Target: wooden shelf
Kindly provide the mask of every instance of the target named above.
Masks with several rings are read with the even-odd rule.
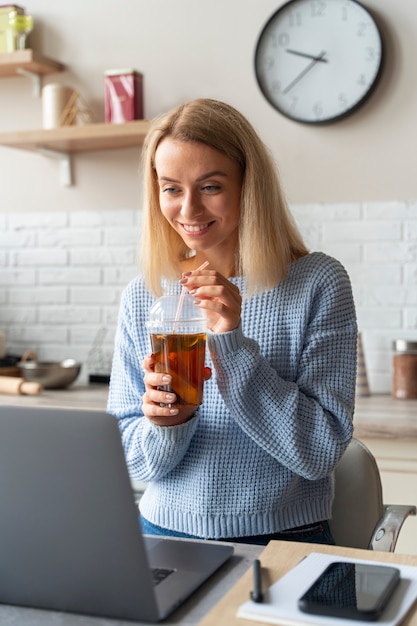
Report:
[[[122,149],[141,146],[150,126],[150,122],[146,120],[138,120],[120,124],[101,123],[78,126],[69,126],[51,129],[20,131],[0,133],[0,146],[36,152],[48,157],[58,158],[61,162],[61,183],[65,186],[71,186],[73,183],[71,163],[71,155],[75,153]]]
[[[65,69],[64,65],[56,61],[50,59],[30,49],[25,49],[7,53],[0,53],[0,77],[9,77],[21,75],[23,70],[38,75],[48,74],[62,71]]]
[[[150,124],[148,120],[137,120],[122,124],[111,124],[105,123],[89,124],[78,126],[67,126],[54,129],[32,130],[0,133],[0,146],[4,146],[31,151],[50,150],[65,153],[87,152],[128,148],[142,145]]]

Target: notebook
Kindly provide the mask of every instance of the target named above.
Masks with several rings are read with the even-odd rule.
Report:
[[[232,555],[233,547],[227,543],[169,539],[142,536],[116,418],[103,412],[50,408],[0,406],[0,603],[120,619],[155,622],[164,619]],[[154,585],[153,576],[155,570],[159,570],[159,584]]]

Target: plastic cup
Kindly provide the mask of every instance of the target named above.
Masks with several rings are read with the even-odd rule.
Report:
[[[176,404],[183,406],[199,406],[203,400],[204,372],[206,337],[206,320],[204,312],[195,305],[193,297],[184,294],[180,296],[163,296],[157,300],[151,308],[147,325],[149,330],[152,349],[155,359],[155,372],[168,374],[172,377],[171,385],[159,388],[175,393],[177,397]]]

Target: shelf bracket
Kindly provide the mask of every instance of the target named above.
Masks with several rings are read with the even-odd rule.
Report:
[[[33,97],[41,97],[41,76],[29,70],[20,67],[15,70],[18,74],[27,78],[32,82],[32,93]]]
[[[71,159],[70,154],[54,150],[38,147],[37,151],[44,156],[49,158],[60,159],[60,181],[62,185],[67,187],[72,186],[73,182],[72,169]]]

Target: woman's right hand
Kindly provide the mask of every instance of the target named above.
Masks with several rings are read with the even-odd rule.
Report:
[[[145,371],[144,382],[146,390],[142,397],[142,410],[145,417],[155,424],[161,426],[172,426],[184,423],[190,419],[195,412],[195,407],[175,405],[177,398],[174,393],[162,390],[162,388],[168,386],[171,382],[171,377],[167,374],[155,372],[154,368],[155,360],[153,355],[150,355],[143,360],[143,366]],[[210,368],[206,368],[205,378],[208,379],[211,374]]]
[[[187,289],[192,296],[196,299],[196,305],[205,310],[207,318],[207,326],[209,330],[215,333],[221,333],[228,332],[235,329],[239,326],[241,317],[242,299],[240,292],[237,286],[217,271],[208,269],[204,269],[184,273],[179,283]]]

